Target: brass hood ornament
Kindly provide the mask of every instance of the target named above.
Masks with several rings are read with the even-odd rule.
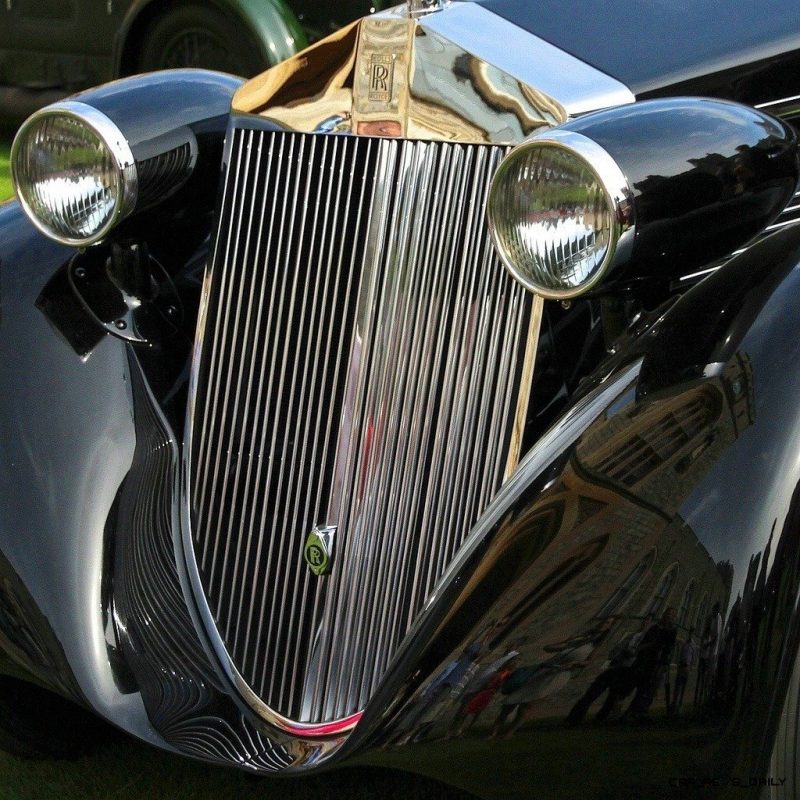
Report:
[[[447,4],[448,0],[408,0],[408,12],[410,17],[415,18],[432,13],[443,10]]]

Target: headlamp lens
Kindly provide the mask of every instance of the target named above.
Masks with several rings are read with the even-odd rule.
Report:
[[[494,179],[488,203],[488,217],[496,246],[504,262],[515,278],[532,291],[553,298],[569,298],[585,292],[600,280],[612,258],[620,231],[616,205],[596,170],[581,154],[557,141],[539,141],[532,140],[513,150],[501,165]]]
[[[135,204],[136,186],[136,168],[127,143],[110,120],[89,106],[85,116],[56,105],[30,118],[17,135],[12,150],[12,172],[19,199],[32,220],[45,234],[65,244],[88,245],[101,239]]]

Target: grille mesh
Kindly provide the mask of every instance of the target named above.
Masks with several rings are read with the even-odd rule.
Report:
[[[236,129],[233,135],[201,347],[194,407],[190,481],[195,554],[207,600],[226,649],[248,685],[273,711],[299,722],[338,720],[363,708],[394,652],[464,537],[503,480],[530,318],[530,297],[507,276],[493,252],[483,222],[486,193],[504,148]],[[333,573],[319,580],[310,573],[302,557],[306,538],[314,525],[336,525]]]

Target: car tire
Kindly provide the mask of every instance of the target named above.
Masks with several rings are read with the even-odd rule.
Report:
[[[100,720],[66,700],[50,692],[22,681],[5,677],[0,679],[0,750],[20,758],[31,759],[69,759],[76,758],[90,751],[101,739],[108,736],[110,730]]]
[[[189,67],[197,67],[217,70],[247,77],[254,75],[270,66],[263,55],[252,32],[247,29],[242,21],[215,8],[194,3],[188,3],[170,7],[150,24],[142,37],[140,53],[136,61],[136,71],[147,72],[162,69]]]

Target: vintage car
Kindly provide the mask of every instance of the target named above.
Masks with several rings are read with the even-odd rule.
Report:
[[[484,797],[797,796],[800,619],[800,229],[797,212],[800,22],[789,0],[663,2],[632,0],[623,7],[590,0],[568,14],[558,0],[413,1],[354,22],[248,82],[207,71],[165,71],[104,85],[38,111],[20,129],[10,155],[18,201],[0,207],[0,719],[7,747],[44,753],[87,735],[79,707],[160,748],[260,775],[309,772],[344,765],[381,765],[422,773]]]
[[[200,67],[250,76],[291,56],[311,41],[361,16],[384,8],[383,0],[215,0],[8,0],[0,10],[0,115],[10,122],[70,93],[121,76],[167,68]]]

